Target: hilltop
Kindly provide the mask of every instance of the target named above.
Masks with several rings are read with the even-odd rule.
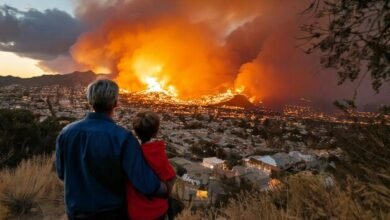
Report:
[[[64,86],[71,86],[76,84],[87,85],[92,81],[99,77],[114,78],[112,74],[106,75],[108,74],[97,74],[91,71],[81,72],[76,71],[76,72],[66,74],[46,75],[28,78],[23,78],[11,76],[0,76],[0,86],[6,86],[10,85],[17,84],[25,86],[41,86],[56,85],[56,84]]]
[[[215,106],[224,106],[241,107],[247,109],[257,108],[256,107],[256,106],[248,100],[248,99],[245,95],[237,94],[239,95],[235,95],[230,99],[226,101],[221,102],[214,105]]]

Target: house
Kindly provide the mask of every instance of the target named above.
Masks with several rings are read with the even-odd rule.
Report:
[[[208,180],[211,174],[211,170],[203,166],[199,163],[193,162],[183,158],[178,157],[170,158],[170,162],[175,166],[182,166],[187,172],[187,176],[194,180],[200,181],[199,182],[199,183],[206,184],[208,183]]]
[[[290,168],[296,163],[300,161],[298,160],[297,160],[286,153],[277,153],[271,156],[270,155],[262,156],[251,156],[248,160],[244,160],[247,167],[252,167],[268,172],[279,172]]]
[[[297,162],[300,162],[294,159],[294,158],[290,156],[286,153],[280,152],[281,153],[277,153],[273,155],[272,156],[272,157],[275,161],[276,162],[276,166],[281,170],[286,170],[290,168]]]
[[[268,172],[268,173],[272,171],[279,171],[279,167],[278,167],[276,162],[274,158],[268,155],[264,156],[252,156],[244,161],[246,166],[249,167],[255,168]]]
[[[247,173],[247,168],[242,166],[236,165],[238,166],[234,166],[232,169],[233,173],[234,171],[235,176],[241,176]]]
[[[202,199],[208,199],[208,191],[204,189],[198,189],[196,193],[197,198]]]
[[[300,160],[306,162],[311,162],[315,160],[315,157],[313,155],[305,154],[300,153],[302,152],[296,151],[291,151],[290,153],[289,151],[289,156],[293,157],[296,160]]]
[[[204,158],[202,164],[204,166],[211,169],[219,168],[222,169],[225,167],[225,161],[215,157],[212,157],[208,158]]]

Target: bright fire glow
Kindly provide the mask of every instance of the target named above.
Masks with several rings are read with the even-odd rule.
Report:
[[[156,78],[152,77],[146,77],[145,83],[147,83],[147,91],[150,92],[163,92],[166,91],[162,89],[161,85],[157,80]]]
[[[115,16],[111,19],[104,20],[102,24],[92,31],[83,33],[72,47],[71,52],[73,58],[78,62],[92,69],[99,67],[105,67],[117,74],[116,81],[122,90],[132,92],[160,93],[188,102],[202,100],[202,103],[215,103],[219,101],[224,101],[238,94],[248,94],[247,89],[250,88],[244,80],[237,81],[237,71],[240,66],[240,55],[237,50],[243,40],[234,38],[224,39],[223,31],[216,31],[216,26],[204,22],[196,21],[195,17],[188,17],[181,13],[162,13],[155,17],[149,17],[137,16],[126,19],[115,19],[123,16]],[[126,5],[139,14],[136,2],[140,3],[142,1],[129,1]],[[243,12],[244,17],[238,19],[235,23],[242,21],[251,21],[253,16]],[[124,18],[129,14],[128,10],[123,10]],[[252,6],[247,8],[253,10]]]
[[[221,93],[229,88],[233,88],[234,80],[233,68],[229,58],[229,53],[226,47],[218,43],[210,29],[204,26],[197,25],[185,20],[169,18],[157,20],[150,23],[142,24],[142,28],[132,23],[110,23],[100,32],[92,32],[82,35],[72,49],[72,55],[79,62],[92,67],[105,64],[118,74],[116,80],[121,88],[133,92],[143,91],[160,92],[184,99],[196,99],[207,95]],[[103,39],[99,36],[109,36]]]
[[[243,93],[245,89],[245,87],[243,86],[239,86],[235,88],[235,92],[239,94]]]
[[[172,86],[168,86],[167,89],[163,89],[165,88],[165,83],[161,82],[158,82],[157,78],[153,77],[146,77],[144,82],[146,83],[147,87],[146,92],[158,92],[175,97],[177,97],[177,93],[175,88]]]

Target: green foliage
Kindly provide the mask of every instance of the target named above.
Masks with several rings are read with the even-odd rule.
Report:
[[[48,153],[52,152],[55,148],[55,140],[61,128],[60,124],[53,118],[49,118],[41,122],[39,122],[32,112],[25,110],[8,110],[2,109],[0,112],[0,167],[9,166],[15,166],[23,159],[36,155]]]
[[[347,80],[353,81],[360,78],[359,85],[363,78],[369,73],[373,87],[378,93],[380,88],[384,83],[388,83],[390,79],[390,12],[390,1],[386,0],[344,0],[340,1],[314,0],[305,12],[313,12],[315,19],[309,19],[310,23],[302,26],[302,30],[308,35],[301,39],[307,40],[310,46],[305,52],[310,53],[317,51],[321,53],[321,64],[326,68],[332,68],[337,69],[339,80],[339,84],[343,84]]]

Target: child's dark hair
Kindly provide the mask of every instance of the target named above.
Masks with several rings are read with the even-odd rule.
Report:
[[[137,114],[133,122],[133,128],[140,140],[144,143],[148,141],[156,135],[159,129],[160,124],[160,120],[159,116],[155,113],[150,111],[144,111],[146,112],[141,112]]]

